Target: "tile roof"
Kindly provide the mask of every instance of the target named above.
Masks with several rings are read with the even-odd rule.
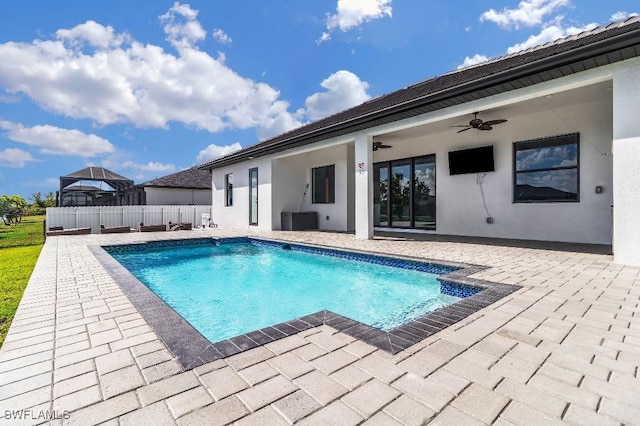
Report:
[[[314,142],[331,137],[345,134],[419,114],[544,81],[538,74],[547,71],[549,79],[585,70],[586,66],[571,67],[581,60],[591,59],[594,67],[640,55],[640,17],[636,16],[626,20],[599,27],[544,44],[435,77],[368,101],[359,105],[268,139],[199,166],[204,169],[213,168],[242,161],[253,156],[263,155]],[[630,46],[631,50],[624,57],[617,52]],[[508,83],[520,78],[529,80],[515,85]],[[568,70],[557,71],[558,66],[571,66]],[[603,61],[597,55],[607,55]],[[493,89],[499,85],[503,85],[500,90]],[[455,97],[462,98],[451,101]]]
[[[136,186],[145,187],[158,187],[177,188],[200,189],[211,189],[212,187],[211,175],[209,171],[200,169],[194,167],[176,173],[154,179]]]

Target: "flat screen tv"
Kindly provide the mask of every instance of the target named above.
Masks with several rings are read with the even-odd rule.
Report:
[[[489,172],[494,171],[493,145],[481,147],[448,152],[450,175],[454,175]]]

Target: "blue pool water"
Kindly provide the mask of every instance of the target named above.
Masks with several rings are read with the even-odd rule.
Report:
[[[209,244],[154,248],[138,251],[112,252],[112,256],[189,322],[210,341],[215,342],[317,312],[325,309],[387,331],[436,309],[455,302],[461,298],[442,294],[435,274],[285,249],[246,242],[219,245]]]

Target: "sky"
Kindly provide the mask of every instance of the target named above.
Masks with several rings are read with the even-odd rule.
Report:
[[[33,193],[58,190],[59,177],[93,165],[106,168],[140,183],[194,166],[403,87],[464,67],[632,16],[640,12],[637,0],[490,0],[479,1],[459,0],[263,0],[205,1],[122,0],[98,1],[73,0],[27,0],[20,2],[4,2],[0,22],[0,194],[18,194],[30,200]]]

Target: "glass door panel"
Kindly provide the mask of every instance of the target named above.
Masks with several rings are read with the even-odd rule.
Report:
[[[389,226],[388,208],[389,206],[388,200],[389,180],[389,168],[386,162],[383,164],[374,164],[374,226],[380,226],[384,227]]]
[[[258,169],[254,168],[249,170],[250,195],[249,206],[249,225],[258,225]]]
[[[414,159],[413,194],[413,211],[414,227],[424,229],[435,229],[436,205],[435,156],[428,156]]]
[[[411,227],[411,205],[410,201],[411,193],[411,160],[391,161],[390,188],[390,212],[391,216],[390,221],[392,226],[399,227]]]

